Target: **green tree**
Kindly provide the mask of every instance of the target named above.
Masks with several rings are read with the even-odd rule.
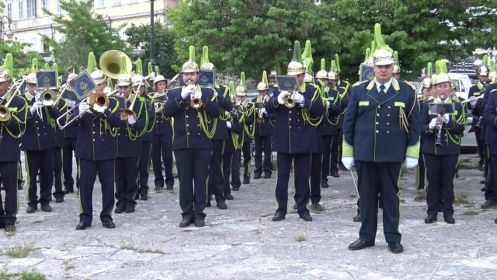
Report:
[[[38,58],[40,62],[42,60],[37,52],[31,51],[25,52],[23,49],[26,47],[30,46],[30,44],[9,40],[0,41],[0,64],[2,64],[6,54],[10,52],[13,56],[14,64],[14,70],[15,74],[28,74],[31,69],[31,62],[32,58]]]
[[[51,16],[56,25],[55,30],[64,35],[64,41],[60,43],[48,38],[44,38],[53,48],[56,61],[65,68],[71,67],[79,69],[87,64],[88,52],[93,51],[97,57],[107,50],[115,49],[127,52],[126,44],[119,36],[116,29],[112,28],[101,15],[93,13],[93,1],[89,0],[76,1],[62,0],[60,4],[64,14],[56,15],[47,10],[44,11]]]
[[[405,74],[417,75],[422,67],[429,61],[445,57],[453,62],[466,57],[477,47],[493,47],[497,42],[497,31],[493,26],[497,19],[497,1],[481,0],[466,1],[434,0],[405,1],[401,0],[323,0],[321,5],[314,5],[312,1],[284,0],[257,1],[239,0],[222,0],[216,1],[186,0],[180,2],[177,9],[167,13],[173,25],[172,30],[177,37],[175,47],[182,61],[187,58],[188,45],[192,44],[198,48],[204,45],[209,45],[211,61],[217,66],[218,70],[236,73],[243,71],[253,77],[259,78],[261,71],[277,67],[284,71],[291,57],[291,47],[294,39],[303,42],[308,39],[312,42],[314,59],[326,58],[328,62],[336,53],[340,54],[343,75],[353,80],[357,78],[358,65],[363,61],[366,48],[370,46],[373,36],[373,27],[376,22],[381,23],[386,43],[399,52],[401,67]],[[320,67],[315,63],[314,70]]]
[[[159,66],[161,74],[170,77],[174,76],[176,72],[172,67],[177,66],[181,63],[178,60],[176,52],[174,48],[174,35],[165,27],[162,24],[156,23],[154,27],[155,37],[155,42],[154,46],[156,55],[156,64]],[[128,28],[126,29],[125,34],[128,36],[127,43],[134,48],[143,47],[144,52],[138,56],[132,56],[133,60],[141,58],[143,62],[143,65],[147,65],[150,60],[150,24],[137,26],[133,24]],[[144,74],[146,74],[146,67],[144,67]]]

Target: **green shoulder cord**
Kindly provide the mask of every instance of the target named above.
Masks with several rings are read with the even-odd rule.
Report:
[[[334,126],[338,125],[340,118],[343,113],[340,113],[340,114],[337,118],[335,122],[334,122],[329,118],[328,113],[328,109],[325,101],[330,101],[329,97],[327,96],[325,97],[326,92],[325,94],[324,92],[323,97],[323,101],[325,108],[326,106],[325,116],[326,114],[326,119],[328,123]],[[340,95],[337,90],[337,93],[336,97],[333,101],[333,105],[336,105],[337,101],[340,100]]]
[[[461,104],[461,107],[462,111],[459,117],[454,116],[453,121],[460,125],[465,125],[466,121],[465,109],[463,104]],[[456,144],[460,145],[462,136],[460,135],[451,135],[453,134],[449,132],[447,128],[446,129],[446,134],[451,141]]]
[[[229,114],[225,114],[221,113],[221,115],[219,117],[220,120],[225,121],[229,121]],[[228,87],[225,87],[225,90],[223,94],[223,99],[226,98],[226,95],[228,91]]]
[[[44,109],[46,113],[47,119],[47,121],[52,128],[55,128],[56,123],[55,122],[55,121],[50,114],[46,106]]]
[[[144,133],[148,133],[152,132],[152,131],[154,127],[154,123],[149,121],[149,114],[150,110],[147,109],[146,112],[146,122],[147,124],[144,129]],[[151,101],[150,106],[153,106],[153,104]],[[146,103],[146,100],[143,102]],[[146,127],[149,126],[149,128]],[[154,113],[155,115],[155,110]]]
[[[210,122],[210,120],[205,111],[202,112],[198,111],[197,116],[199,120],[200,125],[205,134],[208,139],[212,139],[213,138],[216,131],[217,126],[218,118],[214,118],[212,128],[213,129],[209,130],[208,125]],[[213,93],[213,96],[210,101],[211,102],[215,101],[217,98]],[[206,104],[203,105],[206,106]]]
[[[304,109],[303,107],[302,112],[302,116],[305,122],[306,122],[315,127],[317,127],[321,122],[323,118],[323,115],[317,118],[313,118],[310,116],[310,112],[309,109]],[[311,100],[311,105],[312,107],[312,102],[316,101],[319,98],[321,98],[321,94],[319,88],[314,88],[316,89]]]
[[[135,141],[144,134],[145,130],[148,125],[148,120],[149,122],[148,115],[149,114],[145,114],[145,125],[142,131],[138,132],[134,132],[136,131],[128,124],[127,126],[128,136],[131,141]],[[136,122],[140,117],[144,106],[144,102],[140,102],[140,108],[136,118],[137,119]]]
[[[246,112],[244,112],[240,118],[240,123],[243,124],[243,131],[250,136],[253,137],[255,133],[255,125],[252,125],[252,130],[250,131],[248,126],[244,123],[245,118],[248,118],[248,116],[253,115],[255,119],[256,109],[255,111],[255,106],[251,106],[253,107],[248,108]]]
[[[100,118],[101,125],[100,126],[100,135],[101,135],[106,132],[105,131],[109,131],[109,134],[113,137],[115,138],[118,134],[119,129],[117,128],[111,128],[108,120],[104,118]],[[116,106],[112,109],[111,114],[114,114],[119,108],[119,102],[116,98]],[[102,132],[102,127],[104,127],[104,131]]]
[[[27,114],[28,110],[27,109],[28,104],[26,101],[22,109],[21,108],[21,112],[24,111],[24,120],[26,121],[22,121],[14,114],[12,114],[12,118],[14,118],[19,124],[19,134],[17,135],[8,129],[6,125],[1,125],[0,128],[0,139],[2,138],[3,132],[3,128],[5,127],[6,132],[13,138],[17,139],[21,138],[24,134],[26,130],[26,124]]]

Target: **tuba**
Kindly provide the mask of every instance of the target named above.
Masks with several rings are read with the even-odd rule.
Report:
[[[124,57],[126,61],[126,73],[132,73],[132,64],[131,60],[124,52],[116,50],[108,50],[101,55],[99,60],[99,64],[100,68],[105,75],[113,79],[118,79],[120,74],[120,57]]]

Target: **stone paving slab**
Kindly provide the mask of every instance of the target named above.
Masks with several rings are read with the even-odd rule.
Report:
[[[497,214],[495,210],[480,210],[479,205],[484,201],[479,182],[482,178],[481,171],[466,168],[477,165],[476,155],[464,155],[462,161],[465,168],[459,171],[460,178],[455,180],[458,203],[455,207],[456,225],[445,224],[441,214],[437,223],[429,225],[423,223],[426,209],[424,201],[414,201],[417,193],[414,189],[415,171],[408,171],[401,179],[401,229],[405,251],[397,256],[389,252],[382,233],[381,210],[378,218],[380,222],[375,247],[353,252],[346,247],[358,237],[359,224],[351,222],[356,210],[356,192],[349,172],[341,171],[340,178],[329,178],[330,188],[322,190],[322,203],[327,211],[312,214],[314,222],[303,222],[294,211],[289,213],[286,220],[279,222],[270,221],[276,207],[274,195],[276,178],[254,180],[233,194],[236,200],[228,201],[228,210],[207,207],[206,228],[179,228],[180,214],[176,181],[175,190],[159,193],[151,192],[149,201],[139,201],[134,214],[113,214],[117,229],[110,230],[102,227],[98,217],[101,204],[99,185],[95,186],[94,203],[94,220],[91,228],[76,232],[79,210],[78,197],[74,194],[66,196],[66,202],[59,204],[52,203],[53,213],[26,214],[26,189],[20,192],[20,205],[16,235],[10,236],[0,231],[0,272],[40,271],[50,279],[358,279],[497,279],[497,225],[493,222]],[[13,258],[6,255],[7,249],[32,244],[36,249],[25,258]],[[290,196],[289,210],[294,205]],[[149,183],[153,186],[153,175]]]

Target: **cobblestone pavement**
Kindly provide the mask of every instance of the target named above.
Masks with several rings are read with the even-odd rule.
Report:
[[[98,218],[101,202],[99,186],[95,187],[94,201],[95,209],[92,227],[83,231],[76,231],[79,209],[78,197],[74,194],[66,196],[66,202],[52,205],[54,212],[26,214],[26,189],[20,192],[20,206],[16,233],[11,237],[0,231],[0,272],[38,271],[46,275],[48,279],[497,279],[497,225],[493,222],[497,214],[494,210],[482,210],[478,207],[483,201],[483,194],[480,190],[481,172],[475,169],[477,160],[475,155],[467,155],[461,159],[460,178],[455,180],[456,190],[455,225],[446,224],[440,214],[437,224],[424,225],[425,201],[414,198],[419,195],[414,189],[415,171],[407,172],[401,180],[401,228],[405,253],[396,256],[389,252],[382,233],[381,210],[379,214],[380,223],[375,247],[353,252],[347,249],[348,245],[358,237],[359,224],[351,222],[356,210],[356,192],[349,172],[341,171],[340,178],[329,178],[330,188],[322,190],[322,203],[327,210],[320,213],[311,213],[315,221],[305,222],[294,212],[289,213],[286,220],[279,222],[270,221],[276,206],[274,195],[276,178],[253,180],[234,194],[235,200],[228,202],[229,209],[206,208],[206,228],[179,228],[180,215],[177,181],[173,191],[152,192],[148,201],[139,201],[135,214],[113,214],[117,228],[110,230],[102,227]],[[11,258],[6,251],[17,246],[35,248],[26,258]],[[290,210],[294,201],[290,198]],[[149,180],[153,186],[153,177]]]

